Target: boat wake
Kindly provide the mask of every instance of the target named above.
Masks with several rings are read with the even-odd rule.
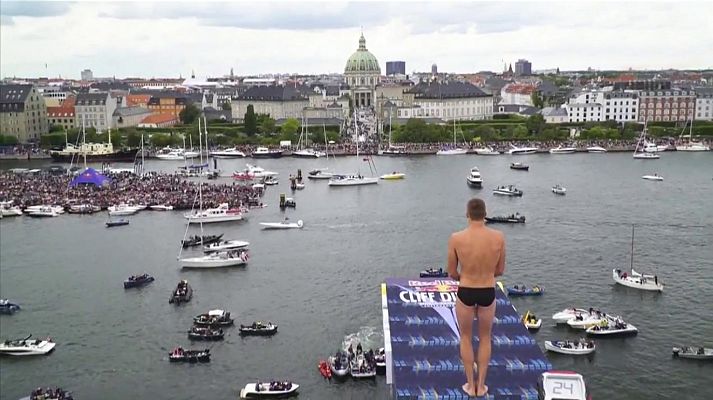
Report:
[[[345,336],[342,342],[342,349],[346,351],[351,344],[354,349],[360,342],[364,349],[377,349],[384,346],[384,342],[383,331],[379,328],[368,326],[362,326],[357,332],[345,335]]]

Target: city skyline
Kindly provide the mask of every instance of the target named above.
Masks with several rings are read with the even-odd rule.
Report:
[[[363,29],[368,49],[377,57],[383,73],[388,60],[406,61],[406,71],[428,71],[434,62],[442,72],[502,71],[503,66],[524,57],[532,62],[533,70],[558,68],[562,70],[609,69],[712,69],[713,40],[713,27],[707,21],[713,11],[713,4],[702,2],[678,3],[643,2],[629,3],[591,2],[574,4],[553,2],[456,3],[400,2],[378,3],[369,2],[331,3],[289,1],[260,3],[242,2],[218,3],[161,2],[143,3],[115,2],[102,3],[92,2],[3,2],[0,11],[0,68],[2,76],[38,76],[78,78],[81,70],[89,67],[97,77],[166,77],[189,76],[192,70],[199,76],[223,76],[233,68],[236,75],[254,75],[268,73],[342,73],[344,61],[357,47],[359,35]]]

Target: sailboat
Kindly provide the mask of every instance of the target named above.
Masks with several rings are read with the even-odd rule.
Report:
[[[440,155],[462,155],[467,154],[467,149],[461,148],[462,147],[457,147],[456,134],[456,122],[454,118],[453,123],[453,135],[454,137],[453,148],[443,149],[440,150],[435,154]]]
[[[711,151],[710,147],[705,145],[700,142],[696,142],[692,140],[692,131],[693,119],[691,119],[690,129],[688,135],[684,135],[685,127],[682,131],[679,139],[681,143],[676,145],[676,151],[686,151],[690,152],[701,151]],[[688,141],[683,141],[685,137]]]
[[[314,150],[316,149],[306,147],[307,143],[307,139],[309,134],[308,125],[308,119],[303,117],[302,129],[298,143],[298,150],[297,150],[291,154],[295,157],[302,158],[317,158],[321,157],[326,156],[326,153],[319,151]]]
[[[658,159],[661,157],[654,152],[647,152],[643,146],[646,142],[647,125],[647,121],[645,121],[644,129],[643,129],[640,137],[637,143],[633,154],[633,158],[638,159]]]
[[[612,270],[612,276],[614,281],[618,284],[636,289],[663,292],[663,284],[661,283],[656,275],[648,274],[641,274],[633,269],[634,257],[634,235],[635,229],[632,224],[631,254],[630,261],[630,270],[626,271],[616,268]]]
[[[356,175],[333,175],[330,179],[328,184],[332,187],[351,186],[356,186],[372,184],[378,184],[378,178],[372,177],[363,177],[359,168]],[[356,113],[356,108],[354,114],[354,118],[356,138],[356,157],[359,162],[359,134]],[[371,170],[371,163],[370,168]]]
[[[308,172],[308,179],[319,180],[327,180],[332,178],[335,175],[325,171],[329,168],[325,167],[320,167],[312,170]],[[329,160],[328,147],[330,143],[335,143],[332,141],[328,141],[325,124],[323,124],[323,132],[325,144],[325,155],[328,161]],[[332,157],[336,157],[334,154],[334,152]]]
[[[55,162],[73,162],[75,156],[78,157],[83,156],[87,160],[95,162],[133,162],[139,149],[133,149],[115,150],[111,141],[111,129],[108,130],[108,139],[106,143],[86,143],[86,134],[84,124],[84,120],[82,117],[82,130],[84,139],[82,144],[78,146],[68,142],[68,137],[65,131],[65,148],[58,151],[51,151],[50,155]]]
[[[382,152],[383,155],[392,156],[406,156],[410,153],[407,151],[405,146],[397,146],[392,144],[392,124],[391,120],[392,116],[389,113],[389,129],[388,144],[388,148]]]

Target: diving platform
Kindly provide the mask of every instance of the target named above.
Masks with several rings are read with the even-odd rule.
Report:
[[[383,323],[387,369],[386,374],[387,383],[391,385],[391,398],[398,400],[459,400],[472,399],[462,389],[465,378],[459,350],[459,336],[454,307],[458,282],[447,278],[390,278],[381,286]],[[496,288],[496,313],[492,335],[492,352],[486,383],[489,387],[488,400],[538,400],[537,384],[542,373],[553,368],[521,321],[521,317],[501,289]],[[473,332],[477,336],[477,326],[474,320]],[[478,346],[478,338],[474,337],[474,347]]]

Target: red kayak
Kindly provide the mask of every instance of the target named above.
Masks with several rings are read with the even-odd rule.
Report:
[[[331,379],[332,374],[331,370],[327,361],[323,360],[321,360],[318,365],[318,369],[319,369],[321,375],[326,379]]]

